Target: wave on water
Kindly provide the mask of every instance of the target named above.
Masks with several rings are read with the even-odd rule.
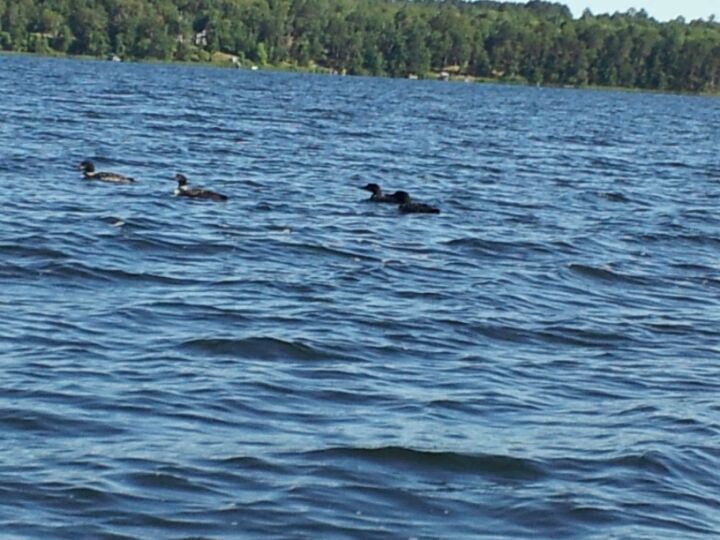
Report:
[[[612,202],[628,203],[632,200],[625,195],[621,193],[615,192],[599,192],[598,194],[600,197]]]
[[[608,266],[596,266],[578,263],[572,263],[567,266],[574,273],[591,278],[598,281],[611,283],[639,285],[650,285],[657,281],[646,276],[634,275],[622,273],[615,270]]]
[[[473,474],[486,476],[501,477],[505,479],[535,481],[541,480],[545,475],[541,465],[530,460],[498,455],[475,455],[451,452],[419,450],[410,448],[389,446],[388,447],[364,448],[341,447],[310,451],[303,454],[307,460],[332,462],[342,460],[353,460],[370,463],[383,468],[418,472],[422,474],[432,474],[445,471],[457,474]]]
[[[16,408],[0,410],[0,425],[4,430],[23,433],[43,433],[52,437],[73,437],[80,433],[89,436],[110,437],[117,436],[125,432],[111,422],[98,420],[88,417],[81,418],[77,417],[71,417],[66,414],[39,410],[31,410]]]
[[[720,124],[720,101],[701,97],[352,77],[0,55],[3,118],[0,124],[0,277],[0,538],[50,538],[439,538],[696,539],[718,536],[719,520],[720,270],[718,150],[712,129]],[[371,181],[441,207],[442,214],[403,217],[393,205],[372,205],[358,187]],[[131,187],[84,181],[72,166],[83,160],[141,180]],[[226,204],[173,197],[177,171],[195,184],[230,196]]]
[[[269,337],[250,337],[242,339],[222,338],[204,338],[188,340],[183,343],[184,347],[208,354],[226,356],[233,356],[239,358],[250,358],[264,360],[274,360],[278,359],[300,361],[312,361],[333,358],[333,356],[327,352],[296,341],[286,341],[281,339]]]

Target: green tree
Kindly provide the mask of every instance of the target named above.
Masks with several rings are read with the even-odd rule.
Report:
[[[0,48],[45,53],[53,51],[102,56],[110,52],[138,58],[205,60],[216,50],[265,64],[291,63],[304,66],[321,66],[349,72],[404,76],[448,69],[458,73],[561,85],[594,84],[709,92],[720,92],[720,25],[716,20],[686,22],[682,17],[666,23],[653,20],[643,10],[595,16],[587,9],[578,20],[573,20],[567,7],[559,3],[533,0],[524,4],[490,1],[423,0],[416,2],[389,0],[0,0]]]
[[[264,42],[258,42],[254,57],[258,64],[262,66],[267,65],[268,59],[268,55],[266,47]]]
[[[28,30],[35,11],[34,3],[30,0],[14,0],[8,3],[3,20],[3,26],[10,35],[10,42],[14,50],[21,51],[27,51]]]
[[[73,6],[68,22],[71,30],[76,38],[71,45],[69,51],[74,54],[86,54],[98,56],[104,55],[109,51],[108,20],[107,14],[103,8],[99,6],[95,9],[85,5],[81,0],[74,0],[71,5]]]

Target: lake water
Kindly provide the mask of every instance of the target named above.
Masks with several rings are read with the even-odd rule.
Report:
[[[4,538],[363,538],[702,538],[720,533],[720,98],[328,76],[0,56],[0,535]],[[394,206],[372,204],[358,187],[372,181],[441,207],[442,214],[402,216]],[[172,197],[176,172],[231,197],[223,204]],[[73,165],[89,157],[99,168],[135,176],[138,185],[118,186],[83,181]]]

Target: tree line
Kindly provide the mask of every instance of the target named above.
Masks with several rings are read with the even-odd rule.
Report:
[[[0,49],[48,54],[59,53],[99,56],[116,55],[125,59],[155,59],[169,61],[209,61],[217,52],[235,56],[242,63],[309,68],[320,67],[350,74],[401,76],[425,76],[442,71],[460,75],[531,83],[582,86],[593,85],[696,92],[720,92],[720,23],[710,20],[657,22],[642,10],[596,16],[587,10],[576,20],[565,5],[534,0],[524,4],[492,1],[384,0],[0,0]]]

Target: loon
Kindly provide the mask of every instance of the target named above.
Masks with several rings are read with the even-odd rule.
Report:
[[[133,178],[116,173],[108,172],[96,172],[95,167],[93,162],[89,160],[84,160],[76,167],[83,171],[83,178],[89,180],[96,180],[119,184],[135,183],[137,181]]]
[[[372,194],[369,201],[373,202],[388,203],[392,203],[397,204],[401,202],[396,199],[396,194],[391,194],[389,195],[383,194],[381,189],[379,185],[375,183],[370,183],[365,186],[360,188],[367,191],[370,191]]]
[[[402,213],[428,213],[439,214],[440,210],[439,209],[423,203],[413,202],[408,193],[404,191],[398,191],[391,195],[399,202],[399,211]]]
[[[228,197],[219,193],[197,187],[187,186],[187,178],[182,174],[179,173],[175,175],[175,179],[178,183],[175,193],[176,196],[184,196],[192,198],[205,199],[216,201],[224,201],[228,200]]]

